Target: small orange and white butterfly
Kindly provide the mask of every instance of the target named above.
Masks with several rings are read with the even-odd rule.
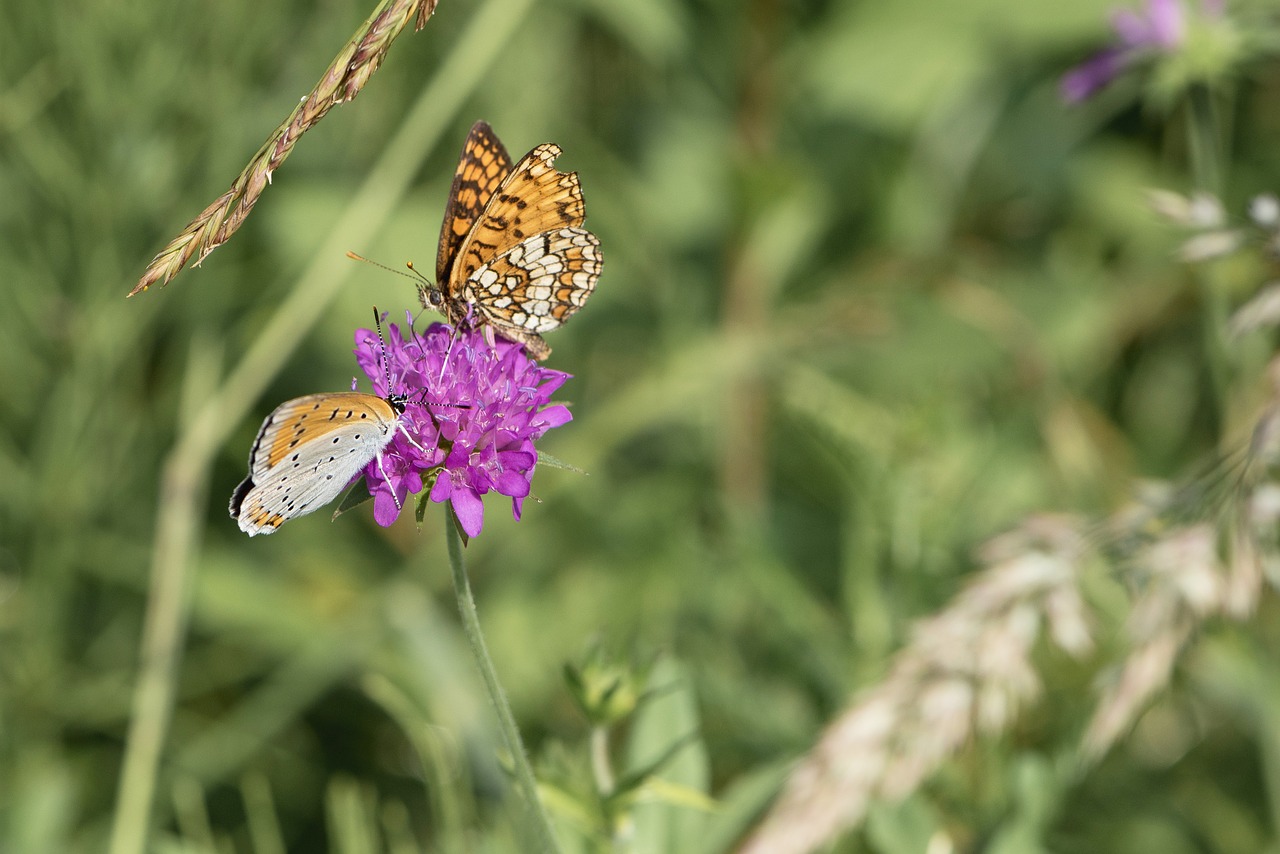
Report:
[[[266,418],[254,442],[249,459],[249,474],[232,493],[229,508],[231,517],[238,520],[240,529],[250,535],[273,533],[285,521],[312,512],[334,500],[370,461],[376,460],[384,479],[388,479],[381,456],[399,431],[415,446],[422,449],[401,423],[409,396],[391,393],[387,398],[357,392],[317,393],[283,402]],[[384,369],[387,373],[387,389],[392,388],[384,350]]]
[[[540,335],[561,325],[584,304],[596,286],[603,265],[599,240],[584,227],[584,201],[577,173],[560,173],[553,166],[562,149],[551,142],[536,147],[513,166],[507,151],[486,122],[476,122],[466,139],[447,203],[439,241],[436,284],[419,289],[422,305],[443,313],[450,324],[485,322],[504,338],[523,344],[531,358],[543,360],[552,352]]]

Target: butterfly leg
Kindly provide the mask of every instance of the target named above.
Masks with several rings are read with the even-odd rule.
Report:
[[[418,443],[402,424],[397,424],[397,428],[412,445],[424,454],[430,453],[422,445]]]
[[[447,370],[454,346],[460,338],[460,332],[455,328],[454,332],[451,337],[449,346],[442,364],[441,371],[437,382],[443,382]]]
[[[403,510],[403,506],[389,477],[383,465],[383,456],[380,451],[376,456],[376,460],[379,470],[385,481],[391,489],[392,496],[398,511]]]

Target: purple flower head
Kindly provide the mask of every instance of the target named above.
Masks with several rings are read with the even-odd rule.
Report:
[[[467,332],[437,322],[420,334],[409,329],[409,338],[403,338],[397,325],[391,324],[385,350],[392,388],[387,390],[382,349],[376,332],[357,329],[355,356],[378,395],[406,395],[400,430],[383,452],[381,469],[375,459],[362,472],[374,501],[374,516],[379,525],[389,526],[398,516],[410,493],[418,493],[434,477],[429,500],[439,503],[449,499],[466,535],[477,536],[483,527],[483,495],[492,490],[513,498],[513,514],[518,521],[537,460],[534,443],[548,430],[568,422],[572,416],[564,405],[550,405],[550,397],[571,375],[542,367],[526,355],[522,346],[499,339],[490,345],[484,329]]]
[[[1060,82],[1060,94],[1065,101],[1072,103],[1083,101],[1107,85],[1127,68],[1152,55],[1174,53],[1186,42],[1188,20],[1183,0],[1146,0],[1145,8],[1140,11],[1120,8],[1111,14],[1111,23],[1119,44],[1109,46],[1067,72]],[[1223,0],[1200,0],[1200,17],[1206,20],[1218,20],[1223,17]]]

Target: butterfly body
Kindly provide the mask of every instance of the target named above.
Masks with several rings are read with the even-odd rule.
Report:
[[[404,400],[398,396],[387,398],[356,392],[312,394],[282,403],[266,418],[255,441],[249,459],[249,476],[234,490],[230,504],[230,515],[238,520],[240,529],[251,535],[273,533],[284,521],[311,512],[333,500],[371,460],[378,460],[396,434],[404,408]]]
[[[543,359],[551,352],[540,334],[560,326],[585,303],[600,275],[602,260],[598,239],[582,226],[585,218],[583,195],[576,173],[561,173],[553,166],[562,149],[550,142],[536,147],[515,165],[487,123],[477,122],[468,135],[449,196],[437,256],[437,284],[419,293],[424,306],[440,310],[452,325],[488,323],[498,334],[523,344],[532,358]]]

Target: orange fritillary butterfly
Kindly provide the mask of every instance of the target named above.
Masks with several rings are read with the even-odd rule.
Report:
[[[603,263],[598,239],[582,226],[585,218],[583,197],[577,174],[559,172],[553,166],[562,149],[551,142],[539,145],[514,165],[502,144],[487,123],[477,121],[466,139],[449,196],[439,242],[436,285],[419,290],[423,306],[439,310],[451,324],[485,322],[505,338],[523,344],[530,357],[544,360],[552,351],[540,335],[558,327],[580,308],[596,286]]]

